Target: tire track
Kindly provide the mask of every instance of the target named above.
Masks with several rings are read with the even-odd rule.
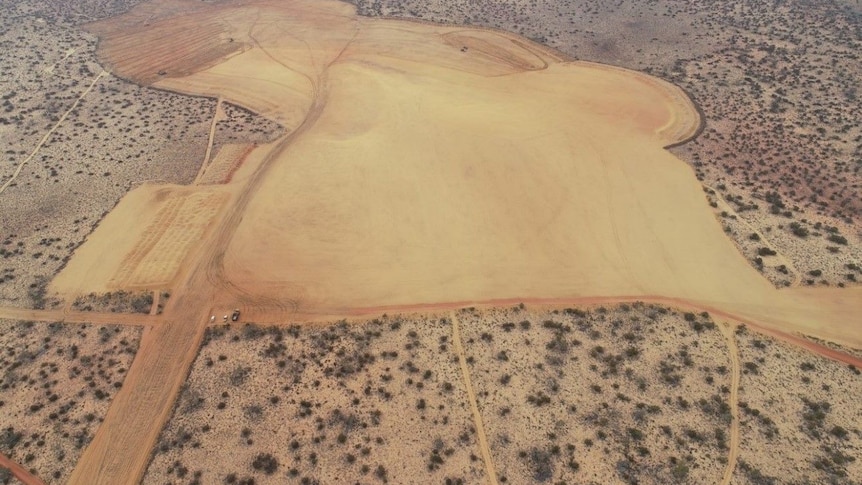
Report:
[[[730,442],[727,464],[724,473],[721,485],[730,485],[738,459],[740,440],[739,415],[739,395],[740,373],[739,354],[735,336],[736,325],[728,323],[721,323],[719,326],[727,341],[732,368],[731,369],[730,404],[732,420],[731,419]]]
[[[708,195],[715,196],[720,209],[725,211],[732,216],[734,216],[753,233],[758,235],[762,243],[770,249],[775,252],[777,256],[793,274],[793,280],[789,287],[796,287],[800,286],[802,278],[801,274],[794,264],[793,261],[772,244],[760,230],[752,225],[749,221],[740,215],[724,198],[719,191],[706,184],[701,185],[713,193]],[[738,248],[742,246],[734,241]]]
[[[97,312],[54,310],[37,310],[9,307],[0,307],[0,318],[12,320],[30,321],[48,323],[59,322],[63,323],[120,325],[148,327],[160,324],[163,319],[161,315],[155,316],[144,314]]]
[[[473,387],[460,333],[459,320],[453,311],[451,314],[451,321],[454,347],[458,356],[460,367],[474,420],[474,424],[477,430],[477,435],[487,474],[491,485],[497,485],[498,483],[494,465],[485,430],[481,414],[479,410]]]

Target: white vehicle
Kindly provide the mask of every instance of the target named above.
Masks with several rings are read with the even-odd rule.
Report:
[[[227,322],[228,320],[228,315],[224,315],[223,318],[223,322]]]
[[[215,320],[215,315],[212,315],[210,321],[210,323],[213,323]]]

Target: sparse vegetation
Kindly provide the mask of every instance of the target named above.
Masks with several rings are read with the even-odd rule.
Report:
[[[571,309],[535,313],[518,309],[458,312],[469,353],[474,358],[471,372],[498,473],[512,483],[715,483],[722,474],[721,458],[726,456],[731,411],[723,386],[729,385],[729,376],[717,369],[730,366],[723,337],[707,314],[681,313],[658,306],[638,303],[605,308]],[[532,325],[513,326],[514,321],[533,321]],[[505,351],[505,362],[493,357]],[[510,384],[498,385],[502,378]]]
[[[202,483],[253,478],[257,483],[282,482],[285,478],[302,483],[354,482],[407,483],[422,477],[441,482],[476,483],[484,472],[462,380],[452,347],[441,345],[451,337],[451,325],[443,318],[411,319],[392,317],[365,323],[338,323],[325,327],[258,327],[211,327],[172,417],[159,440],[158,448],[144,482],[162,482],[178,479],[176,462],[198,464]],[[238,458],[246,461],[248,469],[235,469]]]
[[[738,336],[741,359],[756,362],[758,373],[743,373],[740,394],[741,444],[740,462],[733,479],[745,483],[857,483],[862,469],[855,459],[855,450],[862,445],[862,433],[857,425],[858,397],[862,391],[862,380],[848,367],[826,359],[814,357],[801,350],[743,330]],[[793,461],[794,467],[783,466],[777,456]]]
[[[120,388],[137,349],[141,329],[129,327],[26,322],[0,320],[0,435],[0,452],[29,469],[33,470],[47,482],[66,482],[85,446],[89,443],[108,408],[112,397]]]

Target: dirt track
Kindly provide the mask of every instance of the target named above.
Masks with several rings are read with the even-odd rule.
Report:
[[[83,454],[70,479],[70,484],[101,484],[138,483],[143,476],[158,435],[168,418],[179,390],[187,375],[198,350],[211,314],[215,314],[212,305],[219,290],[230,289],[229,283],[223,277],[223,251],[241,220],[246,205],[259,185],[271,162],[290,146],[291,142],[316,120],[322,108],[322,101],[313,104],[305,122],[292,133],[281,139],[267,157],[259,163],[230,207],[212,237],[204,243],[198,263],[184,276],[180,288],[193,288],[197,291],[174,295],[163,312],[169,316],[162,324],[144,335],[137,356],[128,372],[123,386],[114,399],[108,413],[93,440]]]
[[[0,188],[1,195],[17,178],[23,168],[29,161],[33,159],[38,152],[60,125],[77,106],[80,102],[93,88],[100,79],[109,73],[106,71],[101,71],[93,80],[90,84],[79,96],[67,110],[43,137],[30,154],[18,164],[13,174]]]
[[[736,326],[726,323],[720,323],[720,328],[726,339],[731,360],[732,365],[731,372],[731,380],[729,401],[730,405],[732,418],[730,432],[730,439],[727,464],[725,470],[722,480],[721,485],[729,485],[733,477],[734,470],[735,470],[740,449],[739,403],[740,368],[739,357],[739,352],[737,347],[735,334]]]
[[[0,468],[6,468],[10,470],[15,477],[25,485],[45,485],[45,482],[35,476],[18,464],[12,461],[0,452]]]
[[[458,356],[459,364],[470,404],[470,406],[477,432],[478,443],[481,451],[487,474],[489,483],[493,485],[498,485],[497,476],[494,465],[493,458],[485,430],[481,413],[478,406],[473,385],[472,385],[469,368],[463,346],[460,330],[460,323],[456,315],[453,311],[450,315],[452,321],[453,343]]]
[[[162,321],[161,316],[139,314],[84,312],[61,310],[37,310],[9,307],[0,307],[0,318],[51,323],[56,322],[106,324],[140,326],[158,326]]]

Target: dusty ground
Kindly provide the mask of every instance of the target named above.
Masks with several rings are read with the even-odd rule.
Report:
[[[355,18],[348,7],[335,3],[256,4],[256,8],[174,2],[163,7],[184,13],[175,19],[157,17],[159,3],[92,27],[104,36],[101,53],[112,68],[156,86],[211,95],[265,114],[285,126],[289,135],[253,150],[226,186],[205,188],[145,187],[129,195],[55,282],[73,281],[86,293],[86,285],[103,285],[118,274],[107,261],[128,261],[146,224],[121,215],[142,211],[151,222],[178,198],[216,191],[227,194],[224,208],[197,226],[203,244],[172,256],[154,252],[173,272],[177,288],[194,289],[168,304],[166,321],[147,340],[129,379],[137,385],[119,400],[107,418],[125,425],[101,429],[72,478],[77,484],[101,469],[100,480],[142,476],[147,458],[138,444],[156,442],[156,424],[165,420],[209,318],[241,307],[245,318],[275,321],[349,313],[466,300],[493,302],[495,298],[648,296],[787,331],[800,331],[853,346],[862,345],[859,329],[849,325],[862,301],[851,292],[777,292],[751,268],[722,233],[692,172],[661,148],[696,130],[697,113],[677,88],[641,74],[592,64],[568,62],[541,47],[507,34]],[[184,49],[171,49],[160,40],[190,24],[207,26],[182,39]],[[165,75],[152,76],[152,65],[165,65]],[[299,33],[299,38],[285,36],[280,28]],[[123,245],[113,243],[117,234],[126,234]],[[137,27],[143,18],[151,19],[148,28]],[[157,380],[168,368],[172,379]],[[213,53],[195,46],[216,45]],[[488,127],[488,117],[501,122]]]
[[[83,450],[90,441],[103,418],[114,395],[121,388],[125,375],[137,350],[141,332],[139,328],[104,325],[78,325],[63,323],[40,323],[0,320],[0,376],[0,452],[50,483],[61,483],[67,480]]]
[[[64,1],[25,0],[0,2],[3,18],[0,41],[5,53],[0,62],[3,83],[0,113],[0,145],[4,146],[0,167],[0,186],[9,185],[0,195],[0,304],[35,307],[51,306],[54,302],[44,294],[48,281],[63,267],[72,253],[129,189],[147,179],[186,184],[193,179],[203,156],[215,101],[146,89],[103,72],[95,57],[96,37],[81,30],[80,24],[120,13],[138,2]],[[231,108],[231,116],[221,124],[218,138],[253,143],[281,130],[271,122]],[[20,165],[21,171],[15,180],[9,180]]]
[[[695,301],[702,306],[835,339],[848,331],[839,321],[854,314],[859,298],[774,291],[739,254],[711,215],[702,189],[688,168],[661,148],[695,132],[698,114],[679,88],[639,73],[563,59],[537,45],[504,33],[359,18],[340,2],[208,6],[164,0],[90,27],[104,37],[99,52],[112,69],[156,86],[211,95],[259,111],[283,123],[291,135],[253,151],[224,191],[239,194],[225,215],[245,211],[235,228],[219,234],[230,244],[209,269],[244,310],[339,314],[355,308],[520,297],[659,296]],[[72,291],[59,282],[74,281],[79,291],[103,288],[143,269],[111,271],[103,251],[85,247],[55,284],[57,290]],[[118,217],[119,225],[96,232],[88,245],[103,248],[120,232],[132,243],[145,225],[130,217]],[[154,186],[145,205],[130,196],[121,212],[161,214],[171,209]],[[154,251],[164,275],[180,275],[189,251]],[[192,24],[205,26],[177,40],[184,48],[171,50],[161,39]],[[210,213],[194,230],[204,234],[219,217]],[[199,239],[180,224],[177,237],[185,241]],[[122,251],[138,251],[114,244],[113,262]],[[165,65],[165,75],[153,76],[151,66]],[[155,277],[135,284],[169,281],[169,277]],[[140,264],[132,252],[124,261]],[[299,37],[281,35],[288,28]],[[184,195],[205,189],[182,189]]]
[[[676,311],[660,305],[639,303],[541,310],[517,305],[508,309],[465,309],[434,316],[388,316],[373,321],[262,327],[242,324],[211,327],[149,466],[143,483],[335,483],[427,482],[470,483],[782,483],[789,479],[829,483],[812,463],[830,454],[820,444],[830,444],[850,461],[858,450],[858,408],[852,404],[860,374],[840,364],[808,354],[744,329],[728,334],[739,342],[731,346],[719,325],[708,315]],[[730,427],[737,404],[731,375],[742,367],[740,396],[741,446],[735,474],[722,481],[734,443]],[[801,397],[832,405],[808,432]],[[854,461],[832,472],[836,483],[855,483],[859,475]],[[490,481],[475,437],[487,436],[494,481]],[[461,347],[471,389],[467,393],[458,355]],[[481,420],[470,418],[470,395],[475,397]],[[799,456],[794,473],[787,472],[787,456]],[[776,438],[763,442],[764,430],[780,430]],[[384,480],[375,472],[380,465],[386,471]],[[800,451],[799,439],[812,443]],[[816,440],[804,433],[820,433]]]
[[[70,479],[72,483],[113,483],[139,480],[205,334],[210,317],[241,307],[243,319],[283,322],[429,306],[440,309],[475,300],[489,306],[518,298],[540,301],[641,298],[697,309],[711,314],[788,332],[799,331],[853,347],[862,347],[859,289],[800,288],[778,291],[757,273],[726,237],[694,172],[662,148],[695,134],[701,117],[680,88],[642,73],[577,61],[514,35],[494,31],[360,18],[346,4],[324,1],[204,3],[181,0],[155,0],[116,18],[87,26],[101,37],[98,56],[105,69],[144,85],[217,98],[209,115],[196,117],[200,143],[177,144],[181,149],[201,151],[187,167],[189,177],[207,185],[145,184],[130,192],[76,253],[51,288],[65,299],[117,289],[174,290],[163,314],[144,336],[125,383]],[[695,444],[657,440],[687,456],[670,463],[652,458],[653,448],[632,444],[656,429],[657,418],[647,427],[608,428],[624,445],[607,447],[607,454],[618,458],[614,469],[593,469],[596,479],[650,472],[658,480],[679,475],[733,477],[714,462],[700,430],[683,431]],[[476,401],[489,397],[465,385],[464,419],[472,419],[480,453],[447,461],[445,444],[426,449],[431,465],[448,463],[467,479],[484,471],[491,484],[511,477],[494,472],[491,447],[503,444],[498,433],[484,433],[488,413]],[[169,456],[207,440],[202,426],[165,434],[166,449],[156,472],[195,481],[194,468]],[[505,463],[512,477],[547,476],[547,442],[531,438],[519,445],[520,465]],[[249,473],[286,473],[284,449],[243,455]],[[827,227],[812,220],[811,238],[841,244],[847,227]],[[274,120],[246,130],[226,130],[221,123],[245,119],[252,111]],[[468,384],[476,357],[461,351],[443,372],[459,369]],[[237,399],[243,419],[271,418],[257,401]],[[110,76],[96,72],[89,85],[67,101],[84,103]],[[283,125],[284,135],[270,143],[262,132]],[[370,478],[387,479],[392,471],[369,466]],[[63,118],[46,128],[47,140],[66,126]],[[680,403],[690,426],[717,424],[697,419]],[[179,405],[211,406],[193,395]],[[601,425],[603,409],[587,409],[597,424]],[[239,438],[257,443],[250,425]],[[738,428],[731,424],[726,439],[735,444]],[[33,298],[49,298],[38,284]],[[777,197],[767,197],[783,218]],[[565,430],[579,440],[584,429]],[[527,379],[548,377],[534,369]],[[719,450],[723,435],[712,429]],[[620,409],[632,410],[618,395]],[[321,332],[348,332],[338,326]],[[7,257],[22,259],[20,248]]]
[[[241,105],[251,106],[296,129],[297,111],[310,110],[301,135],[286,151],[279,143],[265,156],[268,175],[247,201],[248,209],[224,257],[225,274],[233,288],[311,313],[363,306],[503,298],[513,296],[669,295],[705,302],[733,302],[733,310],[751,315],[777,295],[749,268],[712,219],[695,178],[660,147],[686,136],[696,127],[696,113],[677,88],[638,74],[588,64],[561,62],[546,51],[501,34],[408,24],[413,30],[391,27],[384,21],[350,19],[350,9],[338,3],[296,4],[278,8],[261,3],[269,19],[282,18],[304,33],[301,41],[318,46],[310,59],[304,44],[257,20],[258,8],[186,6],[184,15],[153,22],[147,30],[130,28],[147,10],[92,27],[106,37],[101,50],[115,69],[159,86],[220,95]],[[195,41],[232,39],[233,52],[221,63],[207,50],[131,49],[150,38],[179,29],[192,19],[213,27],[199,30]],[[201,70],[190,75],[191,66],[155,79],[144,66],[197,61]],[[238,90],[235,78],[240,72],[253,86],[268,86],[268,90]],[[579,257],[561,257],[561,248],[578,253]],[[489,127],[488,116],[507,122]],[[551,109],[562,103],[578,108],[571,110]],[[331,26],[327,31],[313,30],[318,23]],[[612,142],[624,132],[626,143]],[[84,284],[102,285],[96,277]],[[303,15],[285,16],[292,8]],[[527,169],[529,177],[513,175]],[[385,57],[372,51],[386,48]],[[443,33],[442,41],[428,42]]]

